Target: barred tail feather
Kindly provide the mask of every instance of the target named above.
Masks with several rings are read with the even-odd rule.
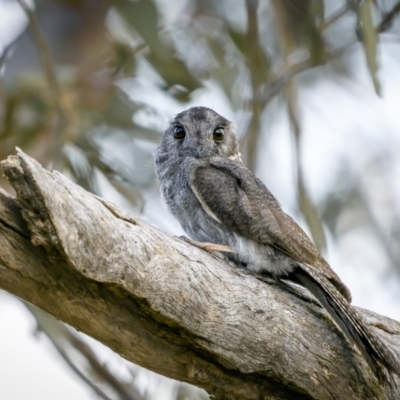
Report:
[[[400,377],[400,363],[388,348],[366,324],[358,313],[335,287],[323,274],[306,264],[299,264],[299,267],[292,274],[291,278],[299,283],[310,291],[317,299],[330,315],[351,343],[356,345],[372,370],[381,382],[387,382],[390,386],[394,387],[394,381],[391,374],[396,374]]]

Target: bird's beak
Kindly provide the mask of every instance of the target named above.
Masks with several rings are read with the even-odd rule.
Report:
[[[187,146],[182,149],[182,151],[183,155],[187,157],[200,158],[200,152],[198,148],[191,146]]]

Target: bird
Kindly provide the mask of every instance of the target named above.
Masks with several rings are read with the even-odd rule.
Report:
[[[267,273],[277,280],[293,282],[307,289],[328,313],[350,343],[356,346],[380,382],[393,386],[392,374],[400,375],[400,363],[388,348],[365,322],[360,314],[351,304],[351,295],[349,290],[322,256],[306,233],[282,208],[280,204],[260,179],[245,166],[241,157],[234,124],[210,108],[204,107],[193,107],[176,115],[165,131],[156,153],[155,163],[162,196],[169,209],[194,244],[210,252],[218,251],[243,264],[251,273]]]

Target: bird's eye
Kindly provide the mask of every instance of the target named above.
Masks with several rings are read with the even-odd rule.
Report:
[[[219,127],[215,129],[213,133],[213,137],[215,141],[222,141],[224,138],[224,129],[221,127]]]
[[[179,125],[176,125],[174,128],[173,133],[174,131],[174,137],[181,140],[185,138],[186,134],[186,133],[183,127]]]

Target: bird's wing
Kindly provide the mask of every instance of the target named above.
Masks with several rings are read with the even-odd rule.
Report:
[[[205,211],[212,217],[231,230],[242,236],[260,243],[273,246],[297,261],[314,264],[319,254],[314,245],[303,230],[298,226],[296,222],[281,210],[279,204],[265,186],[245,167],[234,163],[225,168],[213,165],[199,166],[192,171],[190,177],[190,186]]]
[[[263,183],[250,172],[245,166],[230,160],[226,160],[204,165],[199,165],[191,171],[189,185],[207,214],[220,223],[227,229],[256,242],[274,247],[300,263],[305,263],[316,268],[326,276],[350,302],[351,297],[348,290],[335,273],[321,256],[311,240],[295,221],[282,210],[279,204]]]

